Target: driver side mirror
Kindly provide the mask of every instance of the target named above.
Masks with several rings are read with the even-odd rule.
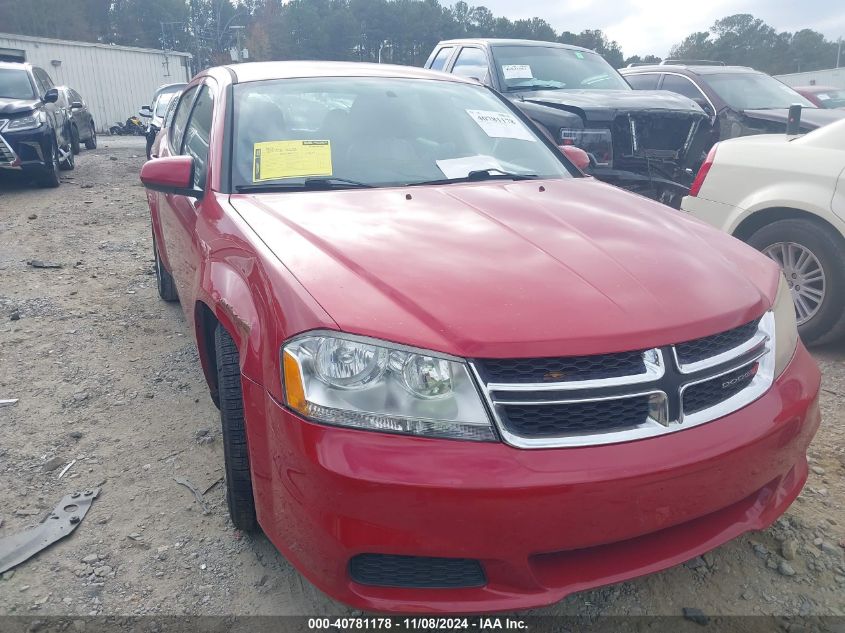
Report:
[[[151,159],[141,167],[140,178],[145,187],[151,190],[169,194],[186,196],[199,199],[203,196],[204,190],[193,188],[195,164],[193,157],[184,155]]]
[[[42,99],[44,103],[56,103],[59,98],[59,91],[55,88],[49,88],[45,93]]]
[[[140,117],[141,116],[145,118],[151,118],[152,116],[152,109],[150,105],[143,105],[139,110]]]

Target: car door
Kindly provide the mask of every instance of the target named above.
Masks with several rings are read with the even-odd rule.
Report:
[[[52,127],[56,134],[57,142],[60,147],[65,147],[69,144],[69,140],[66,122],[67,122],[66,108],[62,106],[63,100],[62,91],[59,91],[59,99],[54,103],[48,103],[44,104],[44,110],[46,115],[50,121]],[[49,89],[54,87],[53,83],[49,76],[43,69],[37,67],[33,67],[33,74],[42,98]]]
[[[81,140],[90,138],[91,134],[91,119],[84,102],[81,96],[74,89],[68,89],[68,97],[70,104],[70,110],[73,121],[77,128]],[[75,103],[78,107],[73,107]]]
[[[197,217],[203,210],[203,200],[190,196],[165,194],[162,209],[162,226],[166,244],[167,260],[186,313],[191,311],[199,281],[197,274],[201,252],[196,230]],[[209,79],[184,96],[188,98],[184,104],[180,102],[174,117],[173,142],[169,147],[170,155],[178,154],[191,156],[194,160],[194,188],[205,190],[208,171],[208,156],[217,86]],[[191,108],[186,118],[183,105]]]

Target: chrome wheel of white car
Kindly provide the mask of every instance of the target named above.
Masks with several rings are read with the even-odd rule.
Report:
[[[763,252],[780,265],[783,270],[791,291],[796,310],[798,325],[802,325],[814,317],[819,310],[824,300],[826,292],[826,280],[824,270],[816,256],[809,249],[802,245],[794,242],[778,242],[768,246]]]

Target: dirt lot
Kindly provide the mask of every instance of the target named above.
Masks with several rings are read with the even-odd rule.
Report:
[[[242,535],[229,524],[221,482],[223,460],[218,418],[203,381],[194,345],[178,307],[158,301],[155,288],[148,214],[138,173],[143,160],[143,138],[103,138],[99,150],[83,152],[59,189],[47,190],[0,182],[0,398],[19,398],[17,405],[0,407],[0,538],[35,523],[69,491],[101,485],[101,494],[74,535],[6,574],[0,581],[0,614],[317,614],[349,612],[306,582],[264,538]],[[538,613],[579,615],[618,614],[680,614],[685,606],[711,614],[767,614],[772,615],[845,614],[845,483],[845,347],[813,350],[825,373],[821,403],[825,422],[812,447],[812,473],[804,492],[785,517],[769,530],[741,538],[704,557],[657,575],[574,596]],[[174,477],[185,477],[203,494],[207,515],[187,488],[174,482]],[[60,263],[62,268],[35,268],[30,260]],[[60,480],[58,475],[70,461],[77,460]]]

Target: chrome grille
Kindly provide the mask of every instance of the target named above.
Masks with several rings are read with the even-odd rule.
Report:
[[[728,331],[687,342],[642,351],[566,358],[518,359],[480,359],[470,362],[503,440],[522,449],[609,444],[655,436],[682,430],[725,416],[758,398],[772,385],[774,368],[774,316],[769,312],[761,318]],[[620,375],[620,367],[628,371]]]
[[[17,157],[2,135],[0,135],[0,164],[10,165],[16,161]],[[0,122],[0,129],[4,123],[5,122]]]

